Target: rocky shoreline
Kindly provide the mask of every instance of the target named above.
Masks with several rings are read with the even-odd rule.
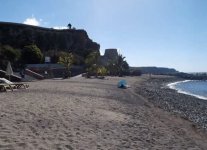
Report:
[[[154,76],[144,81],[143,82],[136,85],[135,91],[140,95],[146,98],[157,107],[173,113],[177,115],[177,114],[181,116],[183,118],[189,120],[193,122],[197,128],[202,128],[206,130],[207,130],[207,101],[192,96],[179,93],[175,90],[171,89],[166,85],[173,82],[184,80],[183,79],[175,77],[159,76]]]

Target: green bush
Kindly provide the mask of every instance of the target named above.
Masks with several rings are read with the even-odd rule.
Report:
[[[35,45],[27,45],[29,46],[25,46],[22,51],[22,54],[21,59],[24,64],[37,64],[42,62],[43,60],[43,54],[42,54],[40,49]]]
[[[66,75],[67,73],[66,77],[71,76],[71,71],[70,70],[72,65],[74,61],[74,57],[72,53],[62,52],[60,55],[58,63],[63,64],[66,68],[67,70]]]
[[[93,52],[89,54],[86,58],[85,62],[87,69],[86,67],[86,71],[87,71],[89,75],[93,75],[97,76],[98,63],[98,59],[100,56],[101,55],[97,52]]]
[[[98,66],[97,73],[99,76],[106,76],[108,73],[108,71],[105,67],[101,66],[99,68]]]

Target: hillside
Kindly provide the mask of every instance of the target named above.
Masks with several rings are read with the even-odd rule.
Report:
[[[140,70],[142,74],[175,74],[179,72],[172,68],[157,67],[130,67],[131,70]]]
[[[15,23],[4,22],[0,22],[0,44],[5,45],[9,45],[13,47],[18,49],[22,49],[25,45],[35,44],[40,48],[43,53],[44,54],[50,51],[54,52],[54,53],[58,51],[68,51],[84,57],[93,51],[99,51],[100,45],[97,43],[92,41],[88,36],[86,31],[85,30],[69,29],[58,30],[50,28],[46,28],[28,25]]]

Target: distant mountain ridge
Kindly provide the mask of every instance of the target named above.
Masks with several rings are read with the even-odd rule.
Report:
[[[100,46],[98,43],[94,42],[89,38],[87,33],[85,30],[75,29],[65,29],[59,30],[51,28],[47,28],[36,26],[28,25],[17,23],[4,22],[0,22],[0,44],[5,45],[9,45],[13,47],[18,49],[22,49],[24,46],[32,44],[36,44],[41,50],[44,53],[48,51],[54,51],[54,53],[58,51],[67,51],[72,52],[78,55],[83,57],[87,56],[90,52],[94,51],[98,51],[99,53]]]
[[[158,67],[130,67],[131,70],[140,70],[142,74],[158,74],[156,75],[163,74],[167,74],[165,75],[169,74],[173,74],[180,73],[178,71],[172,68]]]
[[[188,73],[180,72],[172,68],[158,67],[130,67],[130,71],[132,72],[139,71],[141,75],[142,74],[146,74],[161,75],[166,75],[175,76],[183,79],[192,80],[207,80],[207,73]]]

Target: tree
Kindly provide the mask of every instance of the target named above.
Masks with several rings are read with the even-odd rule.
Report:
[[[115,66],[115,62],[114,61],[110,61],[108,65],[107,64],[107,68],[108,70],[110,75],[117,75],[117,67]]]
[[[99,66],[97,69],[97,74],[100,76],[104,76],[108,74],[108,70],[104,67],[103,66]]]
[[[33,44],[34,45],[29,45],[24,47],[22,51],[22,55],[21,57],[23,64],[36,64],[41,63],[43,59],[43,55],[41,51],[37,46]]]
[[[121,76],[129,74],[129,66],[125,59],[125,57],[120,54],[119,54],[117,59],[115,61],[111,61],[107,67],[111,75],[116,75]]]
[[[129,75],[130,73],[130,68],[126,60],[124,60],[122,66],[122,75]]]
[[[58,63],[62,64],[66,67],[67,71],[65,76],[67,77],[70,76],[71,72],[70,70],[72,65],[74,61],[74,57],[72,53],[62,52],[62,54],[60,55]]]
[[[93,52],[89,54],[86,58],[85,62],[87,66],[90,66],[94,64],[97,64],[98,60],[98,59],[100,55],[98,52]]]
[[[17,50],[8,45],[4,45],[6,46],[2,46],[1,54],[3,57],[3,59],[8,61],[13,62],[17,61],[20,57],[20,51]]]
[[[18,62],[18,61],[20,57],[20,51],[11,47],[12,46],[6,45],[1,45],[0,43],[0,68],[5,69],[7,65],[8,61],[9,61],[13,64],[15,64],[15,67],[18,66],[16,62]]]
[[[98,62],[98,58],[100,57],[100,53],[96,52],[93,52],[89,54],[86,59],[85,62],[87,69],[88,73],[91,74],[95,74],[97,77]]]
[[[129,66],[127,62],[126,63],[125,58],[125,57],[121,55],[123,54],[119,54],[118,57],[116,65],[117,67],[118,75],[121,76],[122,76],[128,72],[129,72]]]

